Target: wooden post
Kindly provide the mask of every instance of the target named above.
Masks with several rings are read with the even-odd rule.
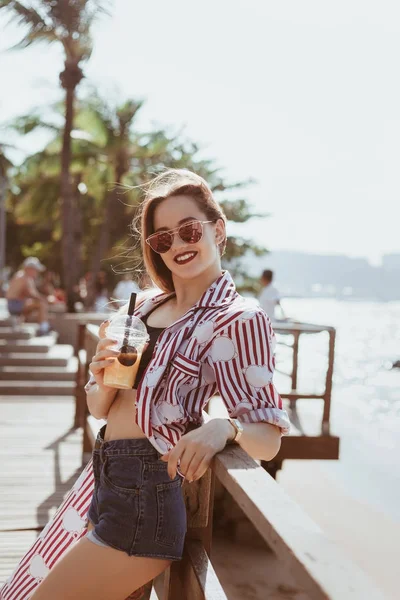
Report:
[[[213,472],[210,467],[201,479],[192,483],[184,482],[183,489],[187,514],[187,530],[184,555],[186,552],[186,544],[192,540],[196,540],[201,542],[208,556],[210,556],[212,540],[212,525],[215,477]],[[182,591],[187,573],[190,566],[184,559],[183,561],[173,563],[167,571],[164,587],[164,596],[165,600],[186,600],[182,595]]]
[[[77,369],[75,381],[75,407],[74,428],[82,427],[84,426],[85,416],[86,396],[84,390],[86,372],[85,365],[82,365],[81,360],[81,354],[84,349],[85,343],[85,333],[86,325],[81,323],[78,326],[78,332],[75,350],[75,355],[77,359]]]
[[[298,380],[298,365],[299,343],[300,331],[296,330],[293,334],[294,335],[293,346],[293,361],[291,378],[292,382],[292,390],[297,390]],[[294,409],[296,405],[296,400],[290,400],[290,409]]]
[[[332,388],[332,382],[334,365],[335,343],[336,333],[335,329],[329,329],[329,348],[328,367],[326,375],[325,389],[324,396],[324,405],[322,421],[321,427],[321,431],[322,435],[329,435],[330,431],[330,411]]]

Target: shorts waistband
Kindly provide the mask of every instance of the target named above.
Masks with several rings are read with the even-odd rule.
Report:
[[[119,454],[142,455],[148,455],[161,456],[161,455],[147,438],[134,438],[105,441],[104,439],[104,435],[106,428],[105,424],[99,431],[96,438],[94,446],[94,450],[100,450],[105,454]]]

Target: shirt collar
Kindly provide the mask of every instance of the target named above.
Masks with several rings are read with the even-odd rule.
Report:
[[[198,301],[186,314],[186,317],[190,313],[200,308],[213,308],[217,309],[231,304],[238,297],[235,284],[228,270],[225,270],[202,295]],[[151,308],[158,304],[175,295],[174,293],[162,293],[151,298],[143,303],[143,307],[142,314],[145,314],[151,310]]]

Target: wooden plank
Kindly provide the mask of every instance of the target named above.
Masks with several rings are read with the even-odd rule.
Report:
[[[320,333],[326,331],[333,331],[334,327],[331,326],[314,324],[309,323],[292,321],[286,322],[273,322],[272,326],[275,333],[286,334],[294,334],[298,332],[303,333]]]
[[[189,583],[187,590],[188,599],[195,598],[197,595],[205,600],[227,600],[227,597],[223,589],[212,565],[201,543],[197,541],[187,541],[185,548],[188,559],[185,563],[190,570],[186,575],[186,579]]]
[[[35,540],[40,531],[54,514],[82,470],[81,455],[82,431],[72,429],[74,410],[74,397],[69,397],[61,400],[57,397],[40,398],[27,396],[16,402],[14,397],[4,397],[0,399],[1,403],[2,418],[0,422],[0,437],[2,441],[0,448],[0,463],[2,467],[2,484],[0,488],[0,579],[2,583],[7,579],[21,558]]]
[[[349,560],[334,543],[327,539],[321,530],[311,519],[276,483],[262,468],[239,447],[227,447],[224,451],[216,455],[213,466],[217,477],[230,493],[273,551],[293,574],[298,582],[313,599],[327,599],[348,600],[355,599],[382,600],[384,597],[382,593],[360,568]]]
[[[211,470],[208,470],[202,478],[190,484],[186,481],[183,483],[182,489],[184,496],[187,513],[187,520],[188,528],[203,528],[207,527],[209,521],[210,503],[211,479],[212,475]]]
[[[336,436],[325,436],[291,435],[289,436],[284,436],[281,441],[281,447],[274,460],[295,459],[303,459],[330,460],[339,459],[340,438]]]

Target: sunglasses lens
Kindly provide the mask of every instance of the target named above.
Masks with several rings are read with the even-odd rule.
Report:
[[[201,240],[202,234],[202,222],[194,222],[186,225],[182,225],[179,229],[179,235],[182,240],[186,243],[196,243]]]
[[[160,253],[164,253],[170,250],[172,243],[172,236],[168,233],[160,233],[149,238],[149,243],[151,247],[155,252]]]

